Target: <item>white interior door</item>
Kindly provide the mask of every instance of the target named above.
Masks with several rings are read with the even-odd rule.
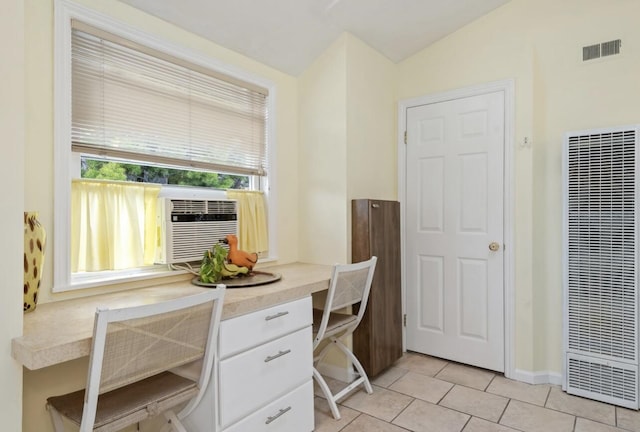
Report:
[[[504,91],[485,94],[408,108],[407,113],[405,256],[406,262],[407,349],[497,371],[504,371],[504,336],[503,213],[505,119]]]

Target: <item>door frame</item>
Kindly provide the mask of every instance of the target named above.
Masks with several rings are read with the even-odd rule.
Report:
[[[515,378],[515,266],[514,253],[515,249],[514,220],[515,209],[514,158],[514,109],[515,79],[507,79],[453,90],[429,94],[414,98],[400,100],[398,104],[398,153],[397,157],[398,169],[398,196],[400,203],[401,237],[401,249],[404,253],[406,242],[406,229],[405,225],[406,209],[406,149],[405,138],[407,109],[419,106],[502,91],[504,95],[504,204],[503,208],[504,225],[504,265],[503,269],[504,299],[504,352],[505,378]],[[401,273],[402,313],[406,315],[406,269],[405,260],[401,260]],[[406,351],[406,327],[403,327],[403,351]]]

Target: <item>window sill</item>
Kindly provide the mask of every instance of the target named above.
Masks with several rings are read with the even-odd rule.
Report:
[[[91,273],[73,274],[71,280],[71,285],[67,291],[83,289],[103,287],[107,286],[147,280],[164,278],[172,276],[189,274],[184,270],[172,270],[163,264],[162,266],[150,267],[138,269],[119,271],[108,271]]]
[[[137,269],[118,271],[110,271],[76,274],[72,275],[71,282],[71,286],[65,290],[60,290],[56,292],[66,292],[84,289],[107,287],[113,285],[119,285],[148,280],[152,280],[171,277],[175,276],[190,275],[190,271],[177,269],[171,269],[166,265],[155,266]],[[277,261],[278,257],[265,257],[259,259],[258,265],[269,263],[273,263]],[[196,271],[198,267],[193,267]]]

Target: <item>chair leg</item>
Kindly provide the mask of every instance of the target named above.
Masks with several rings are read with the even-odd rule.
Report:
[[[316,381],[320,387],[326,399],[331,411],[333,416],[336,420],[340,420],[341,416],[338,409],[335,399],[328,386],[324,379],[314,366],[313,371],[313,376]]]
[[[319,355],[315,355],[313,360],[314,364],[315,365],[316,365],[321,361],[322,361],[328,352],[332,345],[331,341],[330,343],[329,341],[322,349],[318,354]]]
[[[167,421],[167,422],[161,431],[163,432],[167,431],[184,432],[188,432],[185,428],[174,412],[171,410],[165,412],[164,415]]]
[[[47,404],[47,408],[50,414],[50,415],[54,429],[55,432],[64,432],[64,427],[62,417],[60,413],[52,406]]]
[[[359,376],[363,379],[363,383],[366,391],[368,394],[372,394],[373,390],[368,378],[368,377],[361,364],[354,354],[338,339],[333,340],[341,351],[350,359],[352,363],[355,367],[358,372]]]

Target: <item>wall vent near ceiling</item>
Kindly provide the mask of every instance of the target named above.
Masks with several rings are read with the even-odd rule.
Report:
[[[600,48],[600,44],[594,44],[596,45],[592,45],[583,47],[583,61],[585,61],[594,59],[599,58],[601,57]]]
[[[620,39],[610,41],[592,45],[583,47],[583,61],[586,61],[608,56],[620,54],[621,50],[621,39]]]
[[[611,41],[602,43],[601,46],[602,57],[613,55],[620,54],[621,44],[621,39]]]

